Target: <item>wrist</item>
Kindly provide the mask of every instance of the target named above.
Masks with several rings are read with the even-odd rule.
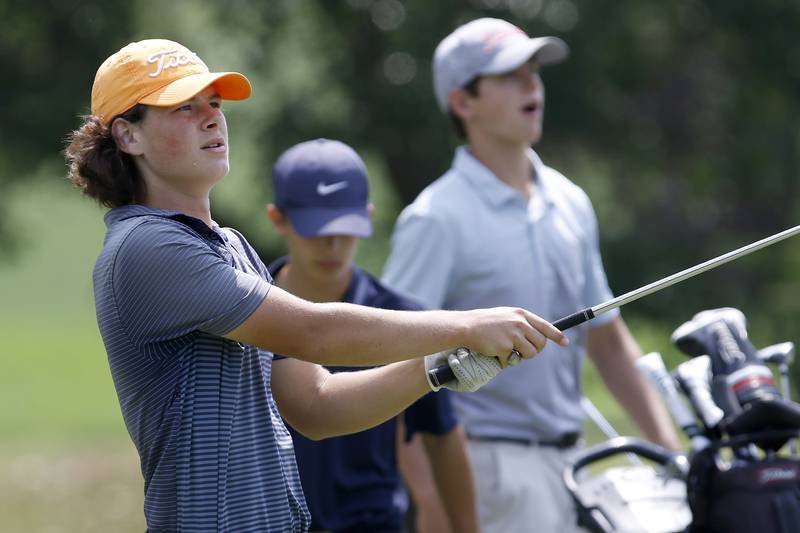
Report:
[[[430,392],[435,392],[439,389],[434,389],[428,378],[428,370],[426,366],[424,357],[420,357],[406,362],[411,370],[411,377],[409,380],[410,386],[415,393],[420,397]]]
[[[456,321],[454,329],[455,337],[452,339],[451,346],[457,346],[472,347],[474,344],[472,336],[473,336],[475,329],[472,325],[474,318],[474,311],[457,311]]]

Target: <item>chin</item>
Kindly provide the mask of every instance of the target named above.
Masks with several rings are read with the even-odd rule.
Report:
[[[319,282],[327,284],[335,284],[350,274],[348,268],[340,266],[341,265],[327,267],[319,265],[316,265],[315,269],[316,277]]]
[[[318,266],[318,273],[320,277],[330,281],[338,279],[343,276],[343,269],[338,265],[336,266]]]
[[[226,161],[226,163],[215,168],[209,173],[212,181],[217,182],[221,181],[229,172],[229,166]]]
[[[542,136],[542,132],[541,128],[536,128],[538,129],[528,131],[527,140],[530,145],[535,145],[541,140]]]

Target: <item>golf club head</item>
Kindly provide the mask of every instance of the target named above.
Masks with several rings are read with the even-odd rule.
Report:
[[[694,315],[692,319],[679,326],[671,335],[671,342],[677,346],[679,350],[691,357],[697,357],[709,353],[709,346],[714,343],[709,337],[708,330],[709,326],[720,321],[724,321],[732,328],[736,330],[740,338],[747,339],[746,319],[740,310],[729,307],[702,311]]]
[[[787,341],[762,348],[757,351],[757,355],[762,362],[775,365],[792,364],[795,353],[795,347],[793,342]]]
[[[680,388],[689,400],[691,406],[709,433],[713,432],[724,417],[725,413],[714,400],[711,393],[711,366],[709,356],[701,355],[679,365],[673,370],[672,375]]]
[[[761,401],[770,401],[780,397],[770,371],[762,362],[756,350],[747,338],[746,321],[741,311],[733,308],[723,308],[700,312],[673,332],[672,340],[683,351],[695,357],[701,353],[707,354],[710,358],[712,375],[711,390],[714,401],[729,416],[733,415],[749,404]]]
[[[651,352],[638,358],[635,362],[638,370],[645,376],[659,393],[667,408],[674,420],[686,433],[688,437],[693,438],[700,432],[694,416],[689,410],[681,399],[676,386],[674,377],[669,374],[659,352]]]

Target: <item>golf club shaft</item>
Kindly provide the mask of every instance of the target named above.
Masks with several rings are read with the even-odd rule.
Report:
[[[711,269],[800,233],[800,225],[799,225],[732,251],[676,273],[607,301],[564,318],[553,323],[558,329],[565,329],[584,322],[589,319],[675,284],[683,281]],[[564,328],[558,326],[563,323]]]
[[[553,322],[554,326],[562,331],[583,323],[599,315],[697,275],[711,269],[800,233],[800,225],[798,225],[766,238],[760,240],[676,273],[592,307],[584,309]],[[448,365],[442,365],[428,371],[432,383],[438,385],[446,383],[456,378]]]
[[[592,421],[595,425],[609,440],[620,436],[610,423],[588,397],[582,395],[580,402],[583,411]],[[644,464],[635,453],[626,453],[626,456],[631,464],[638,465]]]

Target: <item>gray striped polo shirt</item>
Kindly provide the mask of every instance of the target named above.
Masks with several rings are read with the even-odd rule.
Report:
[[[134,205],[113,209],[106,215],[107,235],[93,272],[97,317],[127,429],[139,453],[145,485],[144,511],[150,532],[306,532],[310,520],[300,484],[290,436],[281,419],[270,388],[272,353],[222,337],[240,324],[260,305],[271,287],[271,276],[242,235],[230,229],[210,228],[201,221],[183,214]]]

